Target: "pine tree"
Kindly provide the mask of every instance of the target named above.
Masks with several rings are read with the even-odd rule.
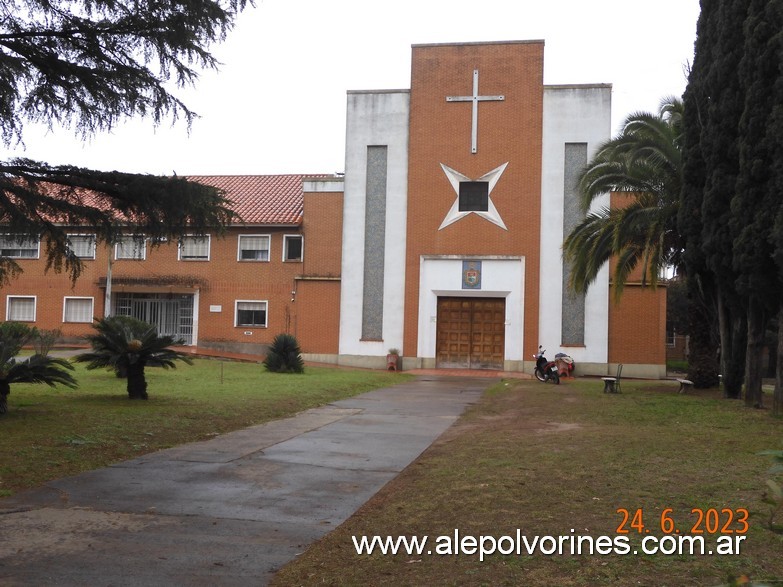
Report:
[[[5,147],[23,140],[24,123],[37,122],[69,128],[84,138],[113,128],[119,121],[136,116],[149,117],[158,125],[166,118],[183,118],[189,125],[196,115],[168,89],[190,85],[197,80],[199,68],[216,68],[217,62],[209,52],[210,45],[224,39],[247,0],[4,0],[0,32],[0,134]],[[68,252],[65,240],[65,225],[93,229],[100,240],[111,242],[120,231],[129,229],[146,235],[175,237],[224,226],[232,217],[226,199],[216,190],[177,178],[95,171],[67,166],[53,166],[24,159],[0,161],[0,223],[8,233],[46,240],[48,268],[67,269],[75,280],[81,269],[80,261]],[[19,272],[19,266],[9,259],[0,259],[0,283]]]

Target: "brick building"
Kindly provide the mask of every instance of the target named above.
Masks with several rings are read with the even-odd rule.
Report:
[[[4,291],[5,318],[30,321],[43,328],[61,328],[65,336],[76,337],[90,331],[91,317],[109,312],[136,315],[199,346],[261,353],[277,332],[291,332],[298,337],[307,358],[347,365],[383,367],[389,347],[402,350],[404,367],[460,367],[533,371],[533,355],[542,343],[551,355],[561,350],[574,357],[581,373],[605,374],[622,362],[628,375],[659,376],[665,373],[665,292],[627,285],[621,304],[614,304],[607,269],[584,296],[569,293],[561,252],[563,237],[582,217],[575,178],[600,143],[610,138],[610,85],[548,86],[543,85],[543,41],[413,46],[410,89],[348,92],[345,176],[198,176],[192,178],[224,189],[243,219],[224,235],[187,239],[182,243],[119,243],[112,251],[91,246],[89,237],[74,227],[74,247],[83,247],[88,268],[73,288],[65,275],[43,275],[44,262],[30,249],[15,252],[9,239],[3,253],[18,253],[25,274]]]

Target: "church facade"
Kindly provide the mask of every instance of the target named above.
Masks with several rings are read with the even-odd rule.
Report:
[[[584,217],[576,187],[577,175],[600,143],[611,138],[611,89],[610,85],[550,86],[543,85],[544,45],[543,41],[413,46],[410,90],[348,93],[341,305],[338,354],[342,363],[361,365],[392,347],[402,349],[405,365],[420,367],[483,368],[532,371],[532,358],[540,343],[553,355],[561,350],[574,357],[582,372],[607,373],[618,363],[628,363],[631,373],[653,376],[665,374],[664,338],[665,302],[662,293],[630,287],[625,308],[612,303],[607,269],[584,296],[571,293],[560,249],[565,235]],[[646,349],[631,356],[625,348]],[[634,306],[655,307],[648,314]],[[625,313],[632,315],[632,324],[624,324]],[[609,195],[596,205],[609,205]]]
[[[131,249],[94,251],[84,276],[72,287],[63,276],[44,276],[32,257],[20,261],[25,273],[5,290],[5,319],[26,319],[41,328],[60,328],[71,339],[89,331],[90,314],[123,313],[183,324],[189,345],[260,354],[280,331],[296,334],[307,359],[350,366],[385,368],[388,349],[399,349],[405,368],[466,368],[532,372],[537,346],[572,355],[581,374],[605,375],[624,363],[624,375],[652,377],[665,376],[665,292],[627,283],[621,302],[615,303],[607,268],[585,295],[571,293],[561,247],[565,235],[584,217],[576,187],[577,176],[601,142],[611,138],[611,89],[610,85],[547,86],[543,84],[544,41],[419,45],[412,48],[410,89],[348,92],[345,173],[339,176],[192,177],[224,189],[243,216],[224,236],[159,246],[141,255]],[[610,205],[609,194],[597,206]]]

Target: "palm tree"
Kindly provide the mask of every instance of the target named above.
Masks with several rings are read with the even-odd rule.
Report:
[[[184,343],[168,335],[159,336],[154,326],[131,317],[123,316],[114,316],[97,320],[94,327],[98,333],[86,337],[92,347],[92,351],[77,355],[73,360],[87,363],[87,369],[109,368],[122,375],[127,377],[127,392],[130,399],[148,399],[147,386],[145,375],[145,367],[176,368],[175,361],[180,360],[192,365],[192,360],[189,356],[169,348],[171,345]]]
[[[601,145],[580,176],[579,188],[582,195],[584,208],[588,209],[596,198],[611,191],[628,192],[630,201],[626,207],[612,209],[605,207],[590,213],[567,237],[564,243],[564,256],[572,265],[572,288],[584,292],[596,278],[601,267],[612,258],[616,259],[613,274],[615,290],[618,297],[632,270],[641,266],[644,283],[656,284],[663,269],[669,266],[681,267],[683,246],[676,226],[683,175],[681,154],[683,101],[673,96],[662,101],[657,114],[642,112],[632,114],[625,121],[621,131],[616,137]]]
[[[72,388],[76,387],[76,381],[68,371],[73,369],[72,365],[64,359],[50,357],[45,353],[37,353],[24,360],[17,361],[16,357],[23,346],[35,340],[38,335],[37,329],[29,327],[23,323],[11,322],[0,323],[0,414],[7,413],[7,398],[10,393],[11,383],[44,383],[53,387],[59,384]]]

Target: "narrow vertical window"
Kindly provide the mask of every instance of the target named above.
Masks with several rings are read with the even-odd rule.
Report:
[[[564,198],[563,221],[563,234],[568,235],[585,218],[578,187],[579,174],[587,162],[587,143],[566,143],[564,154]],[[563,345],[572,345],[577,346],[584,345],[585,337],[585,295],[581,293],[574,293],[570,286],[571,265],[564,263],[562,281],[562,316],[561,339]]]
[[[302,261],[303,255],[303,237],[299,235],[284,235],[284,261]]]
[[[386,211],[388,171],[388,146],[367,146],[364,257],[364,270],[362,312],[362,340],[383,340],[383,318],[384,302]]]

